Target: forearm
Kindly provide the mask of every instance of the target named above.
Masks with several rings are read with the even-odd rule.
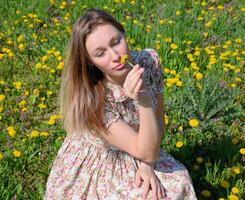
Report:
[[[152,101],[150,96],[145,96],[138,101],[139,105],[139,115],[140,123],[139,130],[137,147],[138,151],[142,153],[144,158],[144,160],[142,161],[148,162],[152,162],[156,160],[158,158],[162,135],[155,112],[154,107],[153,109]]]

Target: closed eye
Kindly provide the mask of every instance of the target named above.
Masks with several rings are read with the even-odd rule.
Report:
[[[121,39],[121,37],[119,37],[115,39],[112,45],[113,46],[114,46],[120,43]]]

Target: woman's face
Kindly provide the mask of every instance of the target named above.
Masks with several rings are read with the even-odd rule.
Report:
[[[86,43],[85,45],[91,61],[104,73],[108,80],[114,83],[121,84],[123,83],[126,76],[129,71],[130,67],[126,64],[120,64],[121,57],[125,54],[129,54],[127,43],[125,39],[124,34],[120,32],[117,28],[110,24],[103,25],[99,25],[92,33],[87,36]]]

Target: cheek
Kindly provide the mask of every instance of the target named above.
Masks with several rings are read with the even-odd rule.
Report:
[[[95,62],[93,62],[101,71],[106,72],[109,70],[109,62],[107,58],[106,57],[102,59],[97,59],[93,61]]]

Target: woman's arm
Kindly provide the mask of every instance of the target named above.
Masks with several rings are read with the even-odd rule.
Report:
[[[138,133],[120,117],[120,113],[112,107],[108,107],[106,110],[108,112],[106,116],[108,116],[110,120],[110,124],[108,127],[107,125],[109,134],[103,133],[102,134],[107,141],[122,150],[128,153],[134,157],[145,162],[153,162],[158,159],[162,136],[162,132],[158,121],[158,115],[156,111],[153,106],[151,97],[149,96],[138,95],[138,91],[141,89],[146,89],[145,84],[141,85],[142,81],[140,77],[144,70],[143,71],[137,64],[129,73],[124,84],[125,91],[128,96],[138,101],[139,117],[139,129]],[[108,106],[111,104],[107,104]]]
[[[139,125],[140,123],[139,130],[137,143],[136,145],[139,152],[144,151],[148,160],[146,159],[143,161],[148,162],[153,162],[158,159],[162,136],[161,127],[159,127],[157,115],[153,106],[151,97],[149,96],[141,95],[138,100],[139,108]]]

